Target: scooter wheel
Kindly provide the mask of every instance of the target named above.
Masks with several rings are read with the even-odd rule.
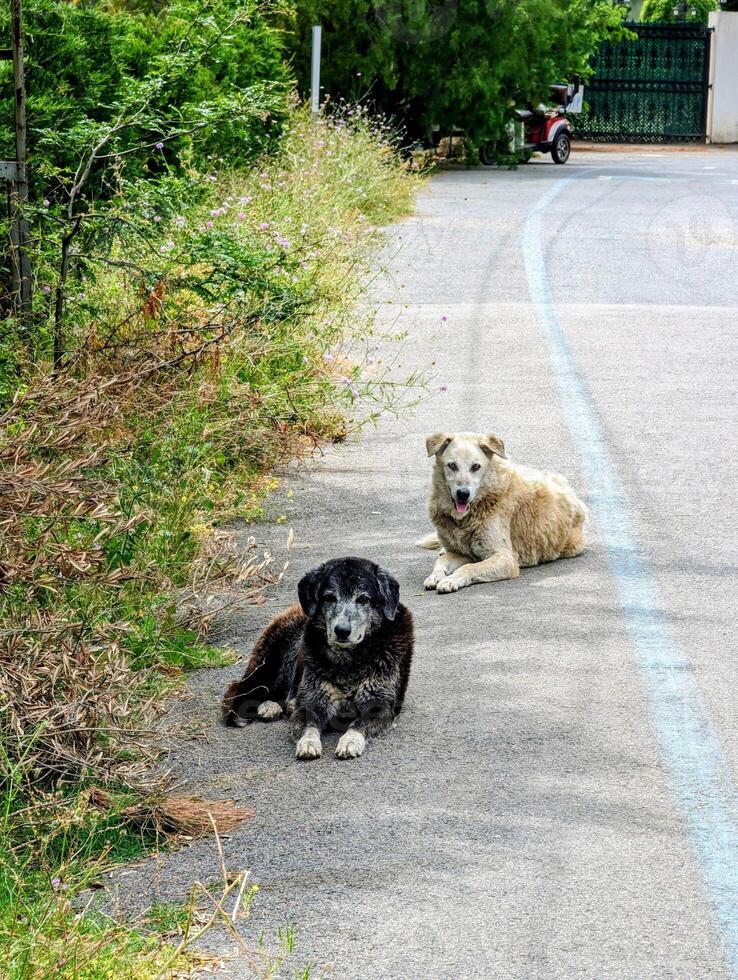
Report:
[[[556,164],[565,164],[569,158],[571,150],[571,140],[568,132],[562,131],[556,135],[551,151],[552,158]]]
[[[493,166],[497,161],[496,148],[494,143],[490,142],[484,142],[479,148],[479,157],[480,161],[483,166]]]

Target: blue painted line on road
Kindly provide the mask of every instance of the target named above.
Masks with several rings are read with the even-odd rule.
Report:
[[[680,805],[691,844],[703,878],[707,899],[731,977],[738,979],[738,796],[718,740],[712,732],[692,666],[682,650],[663,605],[656,575],[640,541],[624,486],[602,430],[594,404],[569,347],[557,311],[546,270],[542,219],[549,205],[574,180],[590,171],[584,169],[558,180],[538,200],[526,220],[523,245],[528,291],[549,344],[550,357],[565,413],[588,486],[590,507],[614,578],[627,631],[636,651],[649,701],[652,722],[674,796]]]

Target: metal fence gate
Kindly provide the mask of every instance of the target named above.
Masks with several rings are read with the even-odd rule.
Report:
[[[575,138],[604,142],[660,143],[667,142],[704,141],[706,134],[711,28],[684,24],[657,25],[628,23],[627,27],[638,36],[632,40],[602,43],[592,59],[593,76],[585,85],[585,110],[575,120]]]

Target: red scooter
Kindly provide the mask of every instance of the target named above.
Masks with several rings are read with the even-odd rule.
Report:
[[[508,154],[522,154],[524,160],[528,161],[533,152],[550,152],[555,164],[565,164],[570,157],[572,126],[566,114],[582,111],[583,89],[578,75],[573,83],[550,85],[552,106],[540,105],[532,109],[513,109],[513,118],[508,125],[510,139],[505,149]],[[480,160],[485,165],[493,165],[499,157],[492,144],[484,144],[480,150]]]

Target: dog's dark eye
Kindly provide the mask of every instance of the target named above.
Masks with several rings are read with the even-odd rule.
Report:
[[[334,603],[337,597],[334,593],[330,592],[325,592],[323,595],[323,601],[330,603]]]
[[[475,463],[473,464],[472,464],[470,468],[472,472],[476,472],[477,471],[481,468],[479,463]]]
[[[450,462],[447,464],[449,469],[453,472],[457,471],[458,468],[456,463],[454,462]]]
[[[364,594],[357,596],[357,604],[364,605],[368,605],[371,601],[370,596]]]

